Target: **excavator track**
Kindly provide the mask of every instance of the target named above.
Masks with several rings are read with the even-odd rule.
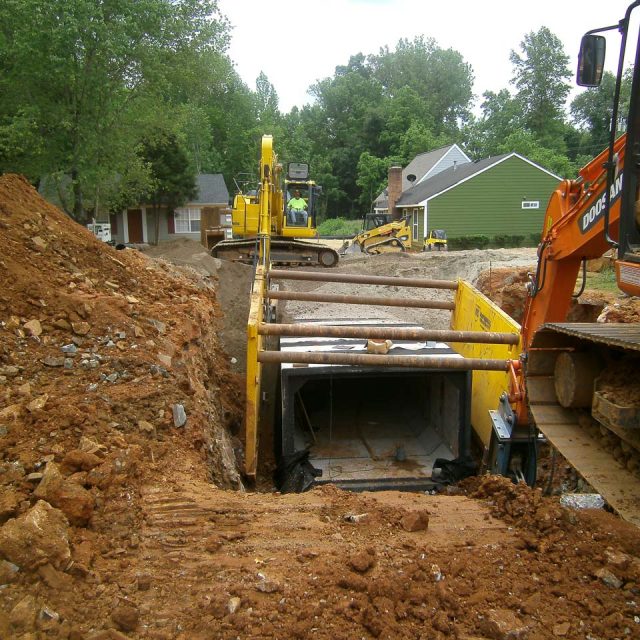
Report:
[[[270,238],[270,257],[272,265],[283,266],[298,266],[302,265],[319,266],[330,268],[337,266],[339,259],[338,253],[329,247],[316,243],[284,238]],[[212,248],[211,255],[217,258],[249,264],[253,264],[257,259],[257,245],[255,239],[246,240],[242,239],[221,241]]]
[[[375,243],[370,244],[365,246],[364,252],[370,255],[375,255],[383,253],[390,253],[405,252],[406,248],[402,241],[394,236]]]
[[[603,446],[603,443],[619,442],[628,451],[640,456],[640,428],[630,428],[618,420],[617,414],[608,415],[597,410],[597,397],[590,417],[588,409],[570,409],[562,407],[557,399],[554,373],[556,360],[561,353],[582,353],[595,354],[607,361],[640,356],[640,324],[565,323],[544,324],[533,339],[527,362],[526,383],[530,410],[537,427],[557,450],[621,517],[640,526],[640,478],[628,468],[616,453],[616,446]],[[628,382],[631,386],[637,380],[634,375]]]

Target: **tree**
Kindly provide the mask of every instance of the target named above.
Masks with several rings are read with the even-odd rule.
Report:
[[[574,122],[581,130],[587,134],[583,140],[580,149],[581,153],[591,156],[595,155],[608,145],[615,91],[615,76],[610,72],[605,72],[599,87],[588,89],[574,98],[571,104],[570,111]],[[621,86],[619,114],[619,120],[617,124],[617,129],[620,134],[627,129],[626,117],[631,91],[632,69],[627,69],[624,74]]]
[[[543,26],[538,31],[526,34],[520,45],[522,54],[511,51],[510,60],[514,68],[514,74],[511,82],[517,89],[516,98],[520,105],[527,129],[548,148],[562,149],[562,140],[561,133],[564,120],[564,106],[570,90],[569,80],[571,73],[568,67],[569,58],[565,53],[561,41],[548,28]]]
[[[500,154],[515,152],[521,155],[552,172],[562,177],[570,177],[574,176],[576,172],[576,168],[569,160],[566,155],[543,146],[531,132],[520,130],[509,135],[502,143],[498,145],[496,151]]]
[[[161,207],[165,207],[170,212],[196,195],[197,191],[194,171],[189,167],[187,156],[174,135],[158,131],[155,136],[151,137],[144,142],[142,148],[142,156],[150,171],[151,186],[146,198],[152,206],[155,222],[155,245],[159,239],[159,213]]]
[[[361,191],[360,202],[362,211],[367,212],[371,210],[372,204],[384,187],[386,183],[387,172],[389,164],[387,160],[375,157],[368,152],[363,152],[359,159],[357,167],[357,175],[356,184],[360,187]]]
[[[423,101],[424,109],[429,115],[436,134],[446,131],[457,131],[460,122],[468,119],[470,102],[472,98],[473,74],[471,66],[464,61],[460,53],[451,49],[441,49],[433,38],[426,38],[420,36],[411,40],[401,39],[393,52],[386,47],[380,50],[379,54],[368,58],[368,63],[372,70],[373,75],[383,86],[385,95],[393,99],[403,87],[410,87]]]
[[[465,149],[475,160],[499,154],[498,149],[507,137],[523,128],[523,115],[518,101],[512,97],[508,89],[503,89],[498,92],[487,91],[483,95],[484,101],[481,106],[482,115],[479,120],[471,122],[465,130]]]
[[[34,181],[46,174],[66,175],[71,177],[73,202],[70,212],[78,219],[84,218],[84,193],[100,187],[96,182],[127,171],[127,161],[136,162],[135,145],[140,129],[163,115],[167,95],[175,90],[175,79],[180,73],[187,76],[202,57],[211,52],[223,52],[228,44],[228,25],[218,12],[216,0],[139,0],[133,3],[114,0],[6,0],[0,4],[0,138],[0,169],[25,172]]]

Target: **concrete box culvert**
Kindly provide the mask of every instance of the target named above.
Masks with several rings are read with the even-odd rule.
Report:
[[[469,458],[471,437],[470,413],[471,399],[471,372],[462,370],[336,365],[300,365],[283,363],[280,372],[280,418],[275,430],[275,454],[280,463],[279,488],[286,490],[303,490],[314,484],[331,483],[356,490],[391,489],[425,490],[433,487],[440,480],[433,473],[436,460],[452,460]],[[284,338],[280,340],[280,351],[365,352],[367,340],[344,338]],[[444,342],[393,341],[389,353],[460,358]],[[319,321],[323,324],[364,325],[381,326],[380,321],[350,320]],[[291,461],[307,464],[307,481],[301,484],[299,476],[293,483],[291,475],[303,473]],[[410,327],[414,325],[384,322],[383,326]]]

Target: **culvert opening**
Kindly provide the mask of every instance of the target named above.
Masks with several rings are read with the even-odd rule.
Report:
[[[437,460],[451,461],[468,458],[470,451],[470,431],[471,373],[467,371],[369,368],[344,366],[298,367],[284,365],[281,371],[281,421],[277,428],[276,457],[281,461],[301,461],[307,465],[306,484],[293,483],[299,491],[313,484],[330,483],[355,490],[398,489],[422,490],[430,488],[443,479],[433,470]],[[299,467],[289,465],[290,474],[302,474]],[[292,484],[281,473],[279,485]],[[310,473],[309,463],[315,471]]]

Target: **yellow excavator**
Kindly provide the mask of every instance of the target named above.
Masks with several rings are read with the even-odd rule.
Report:
[[[270,187],[266,193],[261,190],[239,190],[234,199],[232,210],[232,230],[233,238],[219,242],[210,250],[213,257],[256,265],[259,257],[259,233],[261,212],[266,208],[268,219],[268,228],[263,231],[270,234],[270,259],[273,265],[305,265],[329,267],[335,267],[339,261],[338,253],[329,247],[310,240],[318,237],[316,226],[316,215],[321,188],[309,176],[309,165],[304,163],[289,163],[285,174],[272,149],[272,136],[265,136],[262,143],[268,147],[273,163],[260,167],[260,176],[269,180]]]
[[[362,231],[351,240],[346,242],[340,250],[342,254],[360,253],[375,254],[406,251],[410,244],[411,232],[407,217],[393,220],[391,214],[377,213],[366,213],[363,222]]]

